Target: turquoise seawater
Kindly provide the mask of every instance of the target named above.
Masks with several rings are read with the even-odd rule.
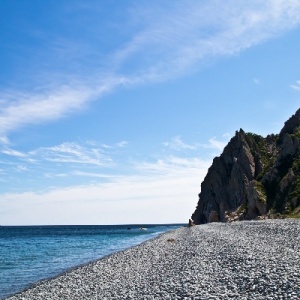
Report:
[[[138,244],[169,230],[175,229],[184,225],[182,224],[174,224],[170,225],[122,225],[104,226],[105,225],[94,226],[0,226],[0,299],[3,299],[10,295],[29,287],[33,283],[37,281],[55,276],[71,268],[97,259],[115,252],[120,251]],[[148,230],[142,230],[139,228],[145,228]]]

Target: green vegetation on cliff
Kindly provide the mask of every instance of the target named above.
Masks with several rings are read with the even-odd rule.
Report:
[[[241,129],[230,141],[219,158],[214,160],[202,184],[197,207],[192,217],[197,224],[215,221],[228,221],[228,215],[236,220],[238,214],[238,219],[251,219],[264,216],[269,217],[275,216],[288,217],[300,217],[300,109],[286,123],[279,134],[272,134],[265,137],[252,133],[246,133]],[[236,213],[243,207],[243,214]]]

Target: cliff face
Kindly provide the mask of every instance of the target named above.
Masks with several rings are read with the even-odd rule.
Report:
[[[254,219],[260,216],[271,217],[277,214],[295,216],[300,216],[300,108],[285,124],[280,133],[276,135],[270,135],[265,138],[255,134],[245,133],[241,128],[224,149],[220,157],[216,157],[205,178],[201,185],[201,192],[199,196],[198,206],[193,214],[192,218],[196,224],[218,221],[226,221]]]

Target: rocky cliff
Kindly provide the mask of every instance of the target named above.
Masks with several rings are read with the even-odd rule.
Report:
[[[276,135],[272,134],[264,137],[251,133],[245,133],[241,128],[228,143],[220,157],[215,158],[202,184],[197,207],[191,218],[197,224],[219,221],[223,222],[280,216],[300,217],[300,108],[285,124],[280,133]]]

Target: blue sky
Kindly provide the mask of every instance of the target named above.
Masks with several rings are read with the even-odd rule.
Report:
[[[218,0],[196,1],[191,0],[127,1],[107,0],[77,1],[0,0],[0,225],[57,224],[105,224],[186,222],[196,207],[201,183],[214,158],[239,128],[265,136],[270,133],[278,133],[287,119],[300,107],[300,1],[273,0],[259,1]]]

